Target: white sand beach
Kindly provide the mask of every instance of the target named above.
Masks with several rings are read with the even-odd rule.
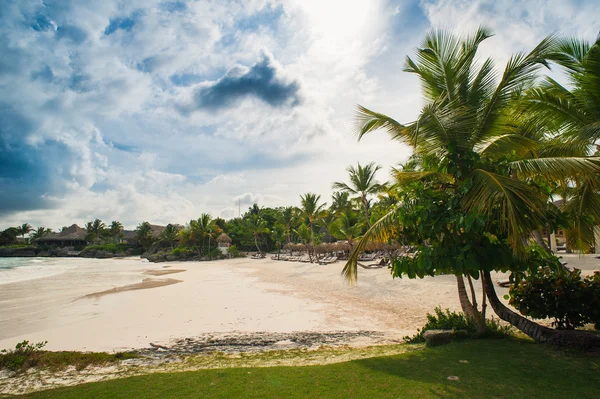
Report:
[[[204,333],[246,332],[341,331],[367,330],[384,332],[388,340],[395,340],[414,332],[425,322],[425,315],[439,305],[452,310],[459,310],[454,276],[441,276],[416,280],[392,279],[388,269],[359,270],[359,283],[350,288],[340,275],[343,262],[326,265],[245,258],[210,262],[185,262],[149,263],[139,259],[107,259],[57,258],[49,261],[50,266],[65,266],[61,273],[28,280],[3,283],[0,275],[0,349],[9,349],[22,340],[47,341],[49,350],[111,351],[150,347],[150,343],[163,343]],[[585,273],[599,269],[600,261],[593,256],[579,257],[566,255],[569,266],[583,269]],[[498,294],[501,298],[508,290],[498,287]]]

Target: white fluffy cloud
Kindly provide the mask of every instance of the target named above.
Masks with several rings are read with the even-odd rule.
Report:
[[[3,58],[0,62],[0,153],[4,170],[0,175],[0,228],[24,222],[54,227],[96,219],[120,220],[129,228],[144,220],[159,223],[183,223],[205,211],[221,217],[237,217],[239,203],[243,212],[253,201],[264,207],[299,203],[299,195],[312,190],[328,201],[332,182],[346,178],[346,165],[374,161],[387,167],[405,159],[410,154],[404,146],[392,142],[383,134],[374,134],[357,144],[352,134],[353,114],[357,103],[385,112],[404,122],[415,118],[421,105],[417,78],[401,72],[405,55],[411,53],[431,25],[450,27],[463,32],[485,23],[499,34],[484,51],[504,62],[512,52],[530,48],[544,36],[562,27],[565,33],[593,37],[599,27],[593,17],[600,11],[595,3],[491,1],[353,2],[342,1],[258,0],[249,2],[193,1],[106,1],[101,2],[15,1],[6,3],[0,16]],[[220,101],[220,106],[205,106],[207,101]],[[379,180],[388,178],[382,171]]]

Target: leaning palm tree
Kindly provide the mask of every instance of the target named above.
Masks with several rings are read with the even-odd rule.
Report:
[[[600,35],[592,45],[583,39],[567,38],[558,40],[555,48],[548,58],[560,66],[566,74],[569,87],[565,87],[549,76],[538,86],[528,91],[523,98],[520,109],[527,123],[536,123],[545,132],[550,133],[550,139],[545,152],[550,155],[563,154],[580,157],[591,155],[600,155],[598,144],[600,139],[600,65]],[[598,176],[590,176],[582,178],[576,178],[561,182],[558,192],[553,192],[563,198],[563,209],[573,223],[566,231],[567,242],[570,247],[585,251],[594,245],[594,225],[600,224],[600,192],[595,188]]]
[[[34,230],[33,229],[32,226],[27,223],[25,223],[18,227],[17,226],[17,231],[19,235],[21,235],[24,240],[26,234],[27,234]]]
[[[363,167],[359,162],[356,168],[349,166],[346,170],[348,171],[350,178],[350,185],[342,182],[336,182],[333,184],[333,188],[353,195],[357,195],[361,202],[367,226],[371,226],[370,219],[370,211],[369,213],[370,203],[367,196],[383,191],[385,185],[380,184],[374,179],[377,172],[382,167],[372,162]]]
[[[402,257],[395,275],[407,274],[411,277],[440,273],[455,273],[463,311],[484,327],[485,305],[479,312],[472,289],[472,301],[468,299],[463,276],[483,277],[486,296],[497,314],[537,340],[549,339],[550,331],[518,315],[503,305],[497,298],[490,276],[489,268],[500,268],[500,259],[490,259],[477,252],[483,243],[502,251],[505,244],[513,256],[503,261],[505,269],[522,261],[526,253],[525,238],[547,221],[543,212],[547,196],[530,180],[535,177],[554,181],[568,178],[578,174],[588,176],[599,171],[597,160],[584,157],[540,156],[544,143],[529,136],[514,116],[513,107],[523,90],[534,85],[538,71],[554,49],[555,37],[548,37],[529,53],[512,56],[498,80],[492,58],[477,62],[476,56],[479,44],[492,35],[486,28],[480,28],[475,33],[462,40],[443,30],[433,30],[426,37],[414,60],[407,57],[405,71],[415,74],[420,78],[425,104],[417,120],[403,125],[388,116],[358,106],[358,139],[375,130],[384,129],[396,140],[409,145],[418,159],[418,165],[409,170],[394,170],[397,187],[407,192],[410,202],[402,201],[387,214],[372,225],[356,246],[342,273],[351,281],[357,280],[357,255],[371,239],[389,239],[391,234],[402,234],[402,229],[410,230],[412,226],[397,226],[399,212],[409,220],[411,207],[423,200],[414,189],[414,183],[423,183],[421,192],[431,194],[433,205],[441,210],[440,217],[456,216],[453,223],[464,227],[458,228],[452,224],[437,226],[433,215],[423,213],[434,228],[419,233],[423,239],[416,247],[414,258]],[[469,237],[465,231],[474,228],[473,221],[490,236]],[[449,261],[443,254],[453,254],[459,243],[465,252]],[[436,258],[432,254],[440,255],[436,259],[446,262],[444,267],[427,261]],[[440,235],[438,229],[445,229],[448,233]]]
[[[310,230],[311,234],[312,249],[309,251],[309,255],[312,251],[314,257],[314,250],[316,246],[316,241],[314,231],[316,222],[323,217],[325,209],[326,204],[324,203],[319,204],[320,198],[322,196],[312,193],[307,193],[301,196],[301,212],[303,217],[308,220],[308,226]],[[313,257],[311,255],[311,262],[313,261]]]

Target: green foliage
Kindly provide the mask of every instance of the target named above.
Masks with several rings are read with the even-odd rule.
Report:
[[[241,256],[240,252],[237,248],[236,245],[232,244],[233,245],[230,245],[228,249],[228,253],[234,258],[240,257]]]
[[[132,247],[128,244],[120,243],[110,243],[106,244],[90,245],[84,248],[84,251],[104,251],[112,253],[125,252]]]
[[[223,256],[222,252],[217,248],[213,248],[207,255],[209,258],[214,259],[222,258]]]
[[[25,339],[24,341],[17,343],[14,350],[4,350],[0,351],[0,368],[5,368],[14,371],[19,371],[27,368],[37,366],[37,357],[35,356],[47,343],[47,341],[36,343],[31,343]]]
[[[404,340],[408,343],[412,344],[425,342],[423,335],[426,330],[463,330],[472,335],[476,334],[477,330],[477,323],[472,319],[467,319],[463,313],[451,312],[447,308],[444,312],[440,307],[436,307],[433,314],[427,313],[427,321],[423,327],[413,336],[405,336]],[[499,337],[512,335],[512,327],[500,325],[497,319],[492,318],[485,321],[487,329],[485,336]]]
[[[194,252],[189,248],[180,246],[175,248],[171,251],[171,254],[180,257],[190,257],[194,255]]]
[[[14,350],[6,350],[0,351],[0,369],[4,368],[13,371],[21,373],[32,367],[40,367],[52,370],[61,370],[71,366],[75,366],[76,370],[81,370],[90,365],[103,365],[127,359],[137,358],[138,355],[128,352],[119,352],[110,354],[102,352],[89,352],[85,353],[81,352],[64,351],[58,352],[43,351],[42,349],[47,343],[47,341],[34,344],[27,341],[22,341],[16,345]]]
[[[16,243],[17,241],[17,236],[20,235],[20,228],[10,227],[1,232],[0,235],[0,245],[12,245]]]
[[[553,318],[553,325],[558,329],[574,329],[588,323],[595,323],[596,329],[600,329],[600,272],[595,272],[594,276],[582,278],[580,269],[558,273],[547,268],[541,268],[537,271],[529,274],[510,288],[510,304],[517,308],[523,314],[536,319]]]

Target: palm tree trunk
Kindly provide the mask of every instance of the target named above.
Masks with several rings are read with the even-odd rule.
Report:
[[[476,319],[475,312],[476,314],[476,310],[473,306],[468,296],[465,285],[463,277],[464,276],[458,275],[456,277],[458,289],[459,299],[463,313],[469,318]]]
[[[312,263],[315,261],[312,259],[316,256],[315,249],[315,243],[314,230],[312,222],[310,222],[311,235],[312,243],[312,257],[311,255],[311,251],[309,248],[309,254],[310,262]]]
[[[539,230],[535,230],[534,232],[533,230],[533,235],[536,242],[536,243],[544,249],[546,253],[551,254],[551,251]]]
[[[257,234],[255,234],[254,237],[255,240],[255,244],[259,253],[261,253],[261,251],[259,247],[257,238]]]
[[[371,227],[370,218],[369,212],[367,199],[365,195],[363,194],[361,197],[361,198],[363,205],[365,217],[368,229],[369,228]]]

